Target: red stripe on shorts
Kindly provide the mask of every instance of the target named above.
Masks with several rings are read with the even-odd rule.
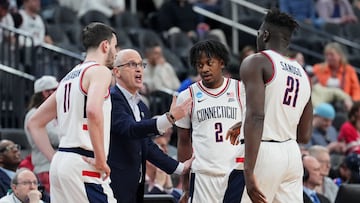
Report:
[[[88,130],[88,125],[87,124],[83,124],[83,130],[87,130],[86,131]]]
[[[244,161],[244,157],[236,157],[236,161],[235,159],[236,163],[243,163]]]
[[[87,176],[91,177],[100,178],[101,176],[99,172],[89,171],[84,171],[86,170],[82,171],[82,176]]]

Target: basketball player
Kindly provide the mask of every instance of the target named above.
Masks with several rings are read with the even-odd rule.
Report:
[[[82,35],[83,44],[87,51],[85,61],[72,69],[61,81],[57,89],[56,94],[52,94],[39,108],[29,122],[28,126],[35,143],[39,148],[51,162],[50,170],[51,196],[51,201],[55,203],[74,202],[115,202],[112,191],[109,186],[109,179],[110,169],[106,162],[109,144],[110,129],[111,101],[109,97],[109,88],[112,77],[111,72],[108,67],[112,67],[115,57],[117,41],[114,30],[106,25],[101,23],[92,23],[84,28]],[[54,151],[49,142],[48,136],[46,134],[45,125],[51,120],[56,118],[58,119],[60,129],[62,129],[58,153],[57,151],[54,156]]]
[[[258,32],[257,41],[257,47],[259,52],[248,57],[242,62],[240,69],[240,75],[245,88],[246,97],[245,112],[245,117],[240,138],[240,153],[237,159],[238,165],[230,176],[234,176],[230,180],[224,199],[228,202],[240,202],[244,203],[251,202],[303,202],[302,191],[302,180],[303,170],[300,150],[296,141],[305,143],[310,139],[312,128],[312,108],[310,96],[311,91],[308,77],[302,67],[295,61],[284,57],[291,38],[292,33],[298,25],[293,18],[276,10],[269,10]],[[233,187],[233,184],[243,184],[245,180],[246,190],[242,187]]]
[[[193,103],[191,114],[176,122],[178,129],[178,157],[180,161],[186,161],[194,152],[195,158],[191,166],[192,171],[189,185],[189,174],[182,176],[183,186],[183,195],[180,201],[185,202],[189,201],[194,202],[222,202],[228,179],[227,175],[234,166],[235,162],[233,161],[237,151],[238,146],[233,146],[225,140],[226,133],[230,126],[234,125],[237,121],[241,120],[241,103],[239,99],[240,89],[240,82],[236,80],[224,77],[222,71],[229,61],[229,57],[228,52],[224,45],[217,41],[210,40],[199,42],[192,47],[190,51],[190,62],[200,75],[202,80],[193,84],[179,95],[177,101],[180,105],[187,98],[192,97]]]

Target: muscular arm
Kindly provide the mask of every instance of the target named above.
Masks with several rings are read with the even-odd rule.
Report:
[[[56,96],[54,92],[38,109],[33,115],[30,119],[27,125],[28,130],[32,137],[34,142],[39,149],[45,156],[50,162],[55,152],[51,144],[47,133],[46,128],[47,123],[56,118]]]
[[[255,54],[245,59],[240,68],[240,72],[241,78],[245,86],[246,98],[246,115],[244,126],[245,152],[244,169],[245,182],[248,195],[253,202],[266,202],[266,198],[259,188],[254,171],[255,166],[260,144],[262,136],[265,115],[264,114],[265,92],[265,82],[272,76],[272,65],[266,57],[260,54]]]
[[[190,159],[192,155],[192,151],[191,138],[190,129],[186,129],[178,127],[177,129],[178,139],[178,159],[180,162],[184,162],[189,159]],[[183,187],[183,191],[185,192],[189,192],[189,175],[188,173],[181,176],[181,179]]]
[[[297,141],[300,143],[304,144],[308,143],[311,137],[312,131],[313,110],[311,99],[311,97],[305,107],[301,117],[299,123],[297,130]]]
[[[246,59],[242,64],[240,68],[240,73],[242,81],[245,85],[246,99],[246,116],[244,126],[245,152],[245,158],[244,167],[245,177],[253,174],[257,156],[259,147],[261,140],[263,130],[264,118],[265,87],[263,76],[263,71],[261,66],[263,66],[260,62],[264,61],[259,54],[258,54]]]
[[[87,90],[87,94],[86,113],[88,121],[88,129],[94,152],[96,165],[101,167],[106,165],[106,160],[104,146],[104,124],[103,109],[104,97],[107,95],[109,86],[111,81],[111,72],[105,67],[97,67],[89,69],[85,72],[83,86]]]

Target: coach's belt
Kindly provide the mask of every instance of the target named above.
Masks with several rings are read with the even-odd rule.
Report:
[[[94,152],[89,150],[86,150],[82,148],[78,147],[73,147],[75,148],[59,148],[58,151],[67,152],[78,153],[76,154],[82,155],[88,157],[94,158]]]
[[[270,142],[279,143],[286,142],[292,139],[288,139],[283,141],[271,140],[261,140],[261,142]],[[244,144],[244,139],[241,139],[240,142],[240,144]]]

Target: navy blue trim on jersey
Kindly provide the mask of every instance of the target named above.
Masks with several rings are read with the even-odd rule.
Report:
[[[59,148],[58,151],[67,152],[69,152],[79,154],[83,156],[94,158],[94,152],[92,151],[83,149],[79,147],[76,147],[72,148]]]
[[[193,203],[192,199],[193,200],[194,191],[195,183],[195,173],[191,173],[190,178],[190,185],[189,198],[191,199],[190,203]]]
[[[244,171],[242,170],[233,170],[230,175],[229,177],[227,189],[226,189],[223,201],[223,203],[240,203],[245,187]]]
[[[104,193],[103,188],[101,185],[102,184],[88,183],[84,183],[87,196],[89,203],[106,203],[108,202],[107,195]]]
[[[87,118],[86,106],[87,104],[87,97],[88,96],[84,95],[84,103],[83,114],[83,118]]]

